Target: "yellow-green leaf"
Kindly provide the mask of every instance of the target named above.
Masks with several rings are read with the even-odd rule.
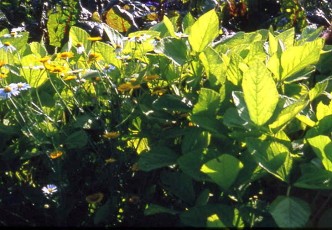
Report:
[[[190,32],[188,39],[191,46],[194,51],[199,52],[203,51],[207,45],[208,45],[218,36],[219,32],[219,20],[215,10],[210,10],[199,18],[198,19],[192,26]]]
[[[259,62],[256,62],[250,65],[248,70],[243,75],[242,85],[244,96],[245,101],[249,112],[250,118],[255,124],[260,126],[265,124],[272,115],[275,109],[279,99],[279,95],[274,81],[270,72],[265,65]]]

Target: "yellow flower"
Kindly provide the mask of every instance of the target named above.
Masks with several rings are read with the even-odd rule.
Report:
[[[65,81],[74,80],[78,78],[74,75],[66,75],[68,76],[64,76],[63,79]]]
[[[91,62],[96,61],[100,59],[101,59],[101,55],[96,53],[90,53],[88,56],[88,62]]]
[[[62,153],[64,152],[57,150],[55,151],[53,151],[52,154],[51,152],[49,156],[51,159],[55,159],[60,157],[64,154]]]
[[[161,96],[167,92],[167,90],[158,86],[154,88],[152,94],[153,95],[157,95]]]
[[[4,61],[0,60],[0,68],[5,65],[6,65],[6,61],[5,63]]]
[[[107,133],[103,134],[103,137],[108,139],[112,139],[116,138],[120,136],[120,133],[118,132],[105,132]]]
[[[37,60],[40,61],[38,62],[44,63],[48,62],[51,58],[52,57],[46,56],[44,57],[43,57]]]
[[[131,166],[131,171],[135,172],[138,171],[139,171],[139,166],[137,162],[135,163]]]
[[[62,66],[60,66],[52,64],[47,64],[46,62],[45,67],[48,70],[52,73],[62,73],[66,71],[66,67]]]
[[[130,82],[125,82],[127,83],[124,83],[118,86],[118,91],[123,92],[130,91],[131,89],[135,89],[140,88],[140,85],[134,85]]]
[[[7,74],[2,72],[0,72],[0,79],[3,79],[7,77]]]
[[[93,204],[100,203],[104,197],[104,194],[100,192],[96,193],[86,196],[86,200],[89,204]]]
[[[87,40],[94,41],[99,41],[103,39],[99,36],[97,37],[88,37]]]
[[[158,79],[160,77],[157,75],[148,75],[150,76],[145,76],[143,77],[144,81],[150,81]]]
[[[116,159],[112,158],[108,158],[110,159],[106,159],[105,162],[106,163],[112,163],[116,162]]]
[[[65,59],[73,57],[75,55],[71,52],[61,52],[63,53],[58,53],[57,56],[58,58]]]

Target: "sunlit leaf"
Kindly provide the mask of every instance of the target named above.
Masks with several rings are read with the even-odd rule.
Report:
[[[198,19],[192,26],[190,32],[189,37],[188,39],[191,46],[194,51],[199,52],[203,51],[207,45],[211,43],[216,36],[218,35],[219,31],[219,20],[215,10],[210,10],[199,18]]]

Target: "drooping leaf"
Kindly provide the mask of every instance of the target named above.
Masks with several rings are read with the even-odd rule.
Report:
[[[166,208],[162,206],[155,204],[150,204],[148,205],[147,206],[144,211],[144,215],[148,215],[146,216],[162,213],[166,213],[174,215],[178,213],[179,212],[172,209]]]

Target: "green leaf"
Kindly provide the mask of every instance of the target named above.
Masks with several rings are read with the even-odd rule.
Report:
[[[191,26],[194,24],[195,20],[195,19],[189,11],[185,16],[182,21],[182,31],[187,34],[190,34]]]
[[[210,191],[209,189],[204,189],[199,195],[196,200],[195,202],[195,206],[203,206],[207,204],[209,199]]]
[[[173,25],[169,18],[165,15],[163,18],[163,22],[165,25],[169,33],[172,37],[177,38],[176,33],[175,35],[175,30]]]
[[[308,102],[307,100],[300,100],[293,103],[282,110],[278,115],[274,122],[269,125],[269,128],[275,133],[279,131],[281,129],[289,122],[299,113],[307,106]]]
[[[46,56],[47,55],[47,51],[44,45],[43,45],[38,42],[32,42],[28,45],[30,46],[30,50],[31,50],[33,54],[40,55],[42,57]]]
[[[215,228],[215,227],[219,228],[223,228],[226,227],[219,218],[217,214],[214,214],[210,216],[207,219],[207,226],[205,227],[211,228]]]
[[[165,95],[158,97],[152,104],[153,107],[159,110],[164,110],[173,112],[175,111],[186,112],[190,112],[191,110],[192,105],[190,101],[186,98],[175,95],[169,94],[165,94]]]
[[[332,208],[327,209],[323,214],[321,214],[318,222],[317,227],[322,229],[326,228],[324,229],[331,229],[332,227],[332,221],[331,223],[332,215]]]
[[[317,39],[317,40],[310,42],[305,43],[303,46],[297,46],[291,47],[284,51],[281,56],[281,63],[282,71],[281,80],[284,80],[292,76],[292,75],[308,66],[317,63],[320,57],[320,53],[324,45],[324,40],[322,39]]]
[[[211,160],[206,163],[201,167],[201,171],[206,174],[217,184],[224,190],[228,190],[230,187],[235,181],[238,174],[243,166],[243,164],[236,158],[231,155],[227,154],[224,154],[219,157],[215,159]]]
[[[322,135],[330,135],[332,128],[332,115],[327,115],[329,116],[326,116],[320,120],[318,122],[316,126],[308,130],[306,134],[306,138],[315,137],[313,136]]]
[[[178,172],[169,172],[163,171],[160,176],[161,181],[165,190],[173,194],[188,204],[193,205],[195,200],[195,195],[192,180],[190,177],[185,174]]]
[[[81,130],[77,131],[68,136],[65,140],[65,144],[68,149],[76,149],[83,148],[88,142],[88,137],[85,131]]]
[[[281,141],[265,139],[266,140],[262,140],[255,138],[246,138],[246,143],[247,143],[250,154],[254,156],[254,158],[259,166],[268,172],[280,179],[287,182],[289,179],[289,175],[292,168],[292,158],[290,157],[290,153],[289,149],[285,145],[281,143]]]
[[[48,79],[47,74],[47,72],[43,69],[37,68],[33,68],[30,66],[38,66],[41,64],[37,61],[37,57],[33,54],[32,54],[22,57],[21,60],[22,67],[20,70],[21,74],[23,77],[31,87],[33,87],[37,88],[44,84]]]
[[[86,52],[87,52],[90,50],[91,46],[91,42],[90,42],[86,39],[91,36],[84,30],[78,27],[74,26],[73,25],[70,29],[69,33],[69,37],[68,46],[70,50],[72,46],[73,47],[76,47],[77,44],[80,43],[82,44]]]
[[[122,64],[120,60],[116,57],[116,53],[113,51],[115,50],[112,46],[107,44],[103,42],[97,42],[99,41],[95,42],[93,47],[94,51],[95,52],[100,53],[103,58],[107,63],[112,64],[117,67],[120,68],[121,68]]]
[[[244,63],[244,62],[243,58],[239,55],[235,53],[230,56],[229,63],[227,66],[226,76],[228,81],[229,81],[235,85],[239,85],[242,79],[243,75],[241,69],[239,68],[240,64]],[[224,61],[226,59],[224,55],[223,58]]]
[[[154,52],[161,53],[162,53],[167,57],[179,65],[184,65],[187,61],[187,46],[184,40],[180,40],[180,39],[166,37],[162,39],[156,47]]]
[[[208,45],[218,36],[219,32],[219,20],[217,15],[214,9],[209,11],[200,17],[198,19],[192,26],[190,32],[188,39],[191,46],[194,51],[198,52],[202,52],[205,48]]]
[[[304,201],[298,198],[282,196],[278,196],[273,202],[269,210],[273,218],[277,224],[281,228],[295,228],[304,227],[308,221],[311,213],[309,205]]]
[[[194,105],[193,112],[191,119],[193,122],[206,129],[217,134],[218,133],[220,132],[221,128],[221,122],[216,119],[216,115],[219,109],[221,99],[221,95],[218,93],[210,89],[206,88],[201,88],[199,95],[198,102]]]
[[[109,26],[105,23],[102,23],[103,29],[105,33],[108,37],[110,44],[115,48],[124,46],[123,45],[123,36],[116,30]]]
[[[322,162],[326,170],[331,171],[332,173],[332,160],[331,143],[332,145],[331,139],[329,136],[321,135],[317,135],[319,136],[312,137],[307,139],[308,142],[317,156]]]
[[[249,66],[249,70],[245,71],[243,76],[242,85],[244,97],[249,112],[250,118],[256,125],[260,126],[265,124],[269,119],[272,115],[275,109],[279,99],[279,95],[274,81],[268,69],[262,63],[256,62]]]
[[[161,213],[165,213],[169,214],[176,215],[178,212],[172,209],[166,208],[162,206],[155,204],[148,204],[144,211],[144,215],[149,216],[149,215],[153,215]]]
[[[220,102],[220,97],[219,93],[207,88],[201,88],[199,95],[198,101],[194,106],[193,111],[193,115],[203,114],[208,115],[216,115],[217,111],[219,110]]]
[[[207,176],[200,171],[201,166],[208,160],[204,153],[203,155],[201,150],[197,150],[199,151],[194,151],[187,153],[183,155],[177,159],[177,162],[181,170],[185,173],[190,176],[194,179],[199,181],[201,180],[203,181],[210,178]]]
[[[325,91],[328,85],[329,81],[330,80],[326,80],[319,82],[315,84],[314,88],[310,89],[309,93],[309,97],[310,101],[312,101],[320,95]]]
[[[305,164],[301,165],[301,176],[294,184],[294,186],[301,188],[310,189],[332,189],[332,172],[325,170],[326,169],[319,168],[311,163],[307,163],[309,164]]]
[[[209,81],[211,82],[211,86],[222,84],[226,81],[226,77],[225,73],[227,69],[226,65],[223,61],[221,57],[213,48],[208,47],[203,51],[205,52],[200,53],[199,57],[203,64]]]
[[[138,162],[139,168],[144,171],[149,171],[171,165],[176,163],[178,156],[173,150],[164,146],[154,146],[156,147],[152,147],[150,151],[145,153],[140,153],[140,158]]]

